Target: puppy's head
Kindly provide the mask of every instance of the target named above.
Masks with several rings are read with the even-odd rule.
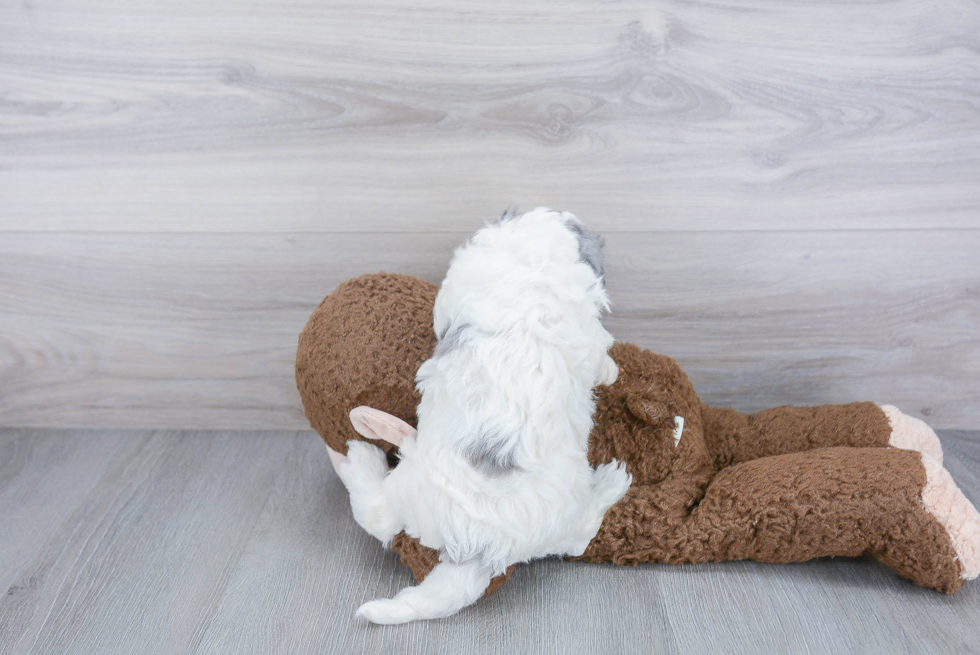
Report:
[[[603,250],[603,242],[601,237],[587,227],[573,214],[566,212],[561,212],[562,216],[568,229],[575,235],[578,243],[579,260],[589,266],[604,285]]]
[[[599,235],[587,227],[572,213],[540,207],[533,210],[521,213],[512,208],[505,211],[494,225],[509,235],[528,243],[538,240],[550,230],[554,233],[554,228],[560,227],[574,238],[575,250],[562,250],[557,248],[551,251],[546,251],[557,259],[567,258],[569,252],[574,252],[575,261],[585,264],[591,269],[597,279],[604,285],[603,241]],[[556,236],[556,242],[561,240]]]

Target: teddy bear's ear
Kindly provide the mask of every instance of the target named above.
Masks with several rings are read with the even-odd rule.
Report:
[[[664,400],[655,393],[649,392],[643,393],[629,392],[626,401],[629,412],[636,418],[650,425],[657,425],[673,419],[673,414],[671,414]]]
[[[390,414],[365,406],[360,406],[350,410],[349,417],[356,432],[368,439],[383,440],[398,446],[404,438],[409,437],[414,438],[417,434],[417,430],[404,421]]]

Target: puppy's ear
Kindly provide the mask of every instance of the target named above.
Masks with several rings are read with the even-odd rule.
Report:
[[[398,446],[404,438],[409,437],[414,438],[417,434],[417,430],[404,421],[390,414],[365,406],[360,406],[350,410],[349,417],[354,428],[360,435],[368,439],[383,440]]]

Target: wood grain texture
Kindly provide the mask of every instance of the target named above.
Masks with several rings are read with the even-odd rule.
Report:
[[[4,599],[0,651],[44,653],[93,652],[133,653],[152,648],[164,652],[180,652],[193,647],[194,631],[182,628],[195,625],[224,590],[231,562],[236,561],[269,494],[274,477],[282,473],[286,450],[281,445],[296,440],[296,434],[282,433],[270,439],[259,434],[210,436],[158,433],[126,433],[127,441],[142,447],[122,448],[111,460],[111,466],[79,505],[50,532],[41,546],[22,560]],[[91,453],[79,448],[73,465],[81,469],[100,464]],[[73,433],[61,436],[62,441],[93,439],[99,435]],[[59,502],[47,503],[40,514],[57,511]]]
[[[614,334],[679,358],[709,402],[747,408],[869,399],[891,402],[942,427],[980,426],[980,347],[977,343],[980,231],[980,5],[970,0],[804,1],[742,0],[591,3],[583,0],[370,2],[141,1],[29,1],[0,5],[0,426],[305,428],[290,370],[296,336],[316,302],[343,279],[384,268],[439,281],[454,245],[508,205],[568,208],[607,236]]]
[[[3,518],[0,535],[0,580],[7,581],[16,578],[21,566],[39,550],[52,532],[77,511],[87,495],[108,472],[112,463],[120,456],[130,455],[143,446],[142,439],[128,439],[129,433],[87,433],[77,440],[67,441],[62,434],[29,430],[6,435],[0,442],[0,514]],[[7,593],[20,594],[23,587],[10,589]]]
[[[0,414],[0,426],[224,428],[308,428],[295,387],[293,369],[297,336],[318,302],[341,281],[362,273],[388,269],[436,281],[442,278],[453,249],[467,234],[203,235],[169,234],[9,234],[0,240]],[[868,232],[699,232],[612,234],[606,238],[608,287],[614,303],[607,325],[616,337],[678,358],[706,402],[752,411],[781,404],[817,404],[867,399],[896,405],[936,426],[969,428],[980,425],[980,256],[980,231]]]
[[[953,597],[913,586],[870,559],[826,559],[792,565],[768,565],[746,562],[699,565],[617,567],[546,560],[522,566],[502,589],[449,619],[389,627],[370,626],[352,617],[357,606],[370,598],[389,595],[412,582],[410,572],[352,521],[345,491],[331,469],[321,442],[312,432],[203,432],[0,430],[0,515],[5,516],[3,539],[5,595],[0,596],[0,653],[7,655],[62,653],[199,653],[203,654],[396,652],[431,653],[781,653],[979,653],[980,643],[974,628],[980,618],[980,582],[968,583]],[[941,432],[947,467],[973,502],[980,502],[980,432]],[[9,533],[36,533],[32,549],[7,550]],[[30,516],[16,504],[33,493],[45,497]],[[62,481],[66,471],[85,484]]]
[[[789,2],[774,0],[694,2],[476,1],[264,3],[253,1],[59,2],[6,3],[0,11],[0,230],[229,231],[458,230],[511,204],[557,206],[581,213],[599,230],[977,228],[980,197],[980,5],[973,1]]]

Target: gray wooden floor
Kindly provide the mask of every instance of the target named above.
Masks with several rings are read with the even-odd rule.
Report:
[[[342,485],[333,473],[320,440],[312,432],[117,431],[8,429],[0,431],[0,580],[8,591],[0,597],[0,654],[311,653],[751,653],[980,653],[980,582],[968,583],[952,597],[915,587],[869,559],[822,560],[796,565],[764,565],[747,562],[691,566],[618,567],[545,561],[521,567],[502,589],[450,619],[390,627],[373,626],[355,619],[352,612],[366,599],[390,595],[412,581],[409,572],[352,521]],[[980,499],[980,432],[942,432],[949,471],[976,504]]]

